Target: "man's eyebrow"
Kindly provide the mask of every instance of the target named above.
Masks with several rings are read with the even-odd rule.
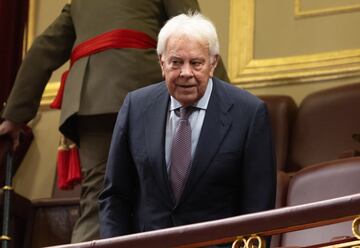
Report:
[[[192,58],[191,61],[205,61],[205,58],[199,57],[195,58]]]
[[[173,55],[172,55],[167,58],[172,59],[177,59],[181,60],[181,58],[177,56]]]

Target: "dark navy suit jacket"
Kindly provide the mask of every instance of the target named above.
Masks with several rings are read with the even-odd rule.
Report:
[[[100,197],[100,209],[101,237],[104,238],[218,219],[274,208],[276,187],[276,172],[270,124],[265,104],[259,99],[247,92],[213,77],[213,89],[186,185],[178,204],[174,200],[166,168],[165,155],[165,140],[166,120],[169,101],[169,95],[165,82],[158,83],[129,93],[119,113],[115,127],[110,150],[105,179],[105,188]]]

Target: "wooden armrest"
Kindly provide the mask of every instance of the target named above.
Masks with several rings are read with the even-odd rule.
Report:
[[[344,151],[338,156],[339,159],[346,158],[355,157],[360,156],[360,151],[359,151],[355,149],[352,149]]]
[[[49,198],[37,199],[32,201],[32,206],[37,207],[45,207],[60,206],[64,206],[79,205],[79,197],[70,197],[68,198]]]

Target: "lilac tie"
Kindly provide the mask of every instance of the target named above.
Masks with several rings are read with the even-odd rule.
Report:
[[[186,179],[188,171],[190,167],[191,161],[191,127],[188,118],[192,111],[192,106],[187,108],[180,108],[180,119],[175,132],[172,143],[171,152],[170,178],[171,183],[174,195],[175,195],[176,201],[178,201],[181,195]]]

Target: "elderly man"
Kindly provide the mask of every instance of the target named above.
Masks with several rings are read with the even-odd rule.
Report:
[[[104,1],[94,0],[72,0],[70,4],[66,4],[62,12],[56,19],[33,43],[17,75],[14,87],[1,116],[5,121],[0,124],[0,135],[7,134],[13,138],[15,147],[18,142],[18,138],[22,125],[32,119],[36,114],[41,98],[42,93],[53,71],[71,58],[71,69],[63,81],[63,99],[57,98],[55,106],[61,105],[60,130],[67,138],[76,142],[79,147],[82,177],[80,204],[80,216],[75,225],[72,236],[72,243],[91,240],[99,238],[98,197],[103,187],[106,161],[109,151],[112,132],[118,111],[126,95],[130,91],[162,80],[161,71],[157,63],[156,40],[159,31],[167,19],[178,14],[191,10],[199,10],[197,0],[144,0],[130,1],[108,0]],[[224,67],[220,66],[216,75],[223,78],[227,78]]]
[[[118,115],[112,139],[105,178],[105,189],[100,195],[100,223],[101,237],[105,238],[224,218],[273,208],[275,199],[276,174],[270,126],[265,104],[253,95],[220,80],[213,75],[219,56],[219,47],[216,31],[212,23],[200,14],[178,15],[167,22],[158,35],[157,51],[165,81],[129,93]]]

